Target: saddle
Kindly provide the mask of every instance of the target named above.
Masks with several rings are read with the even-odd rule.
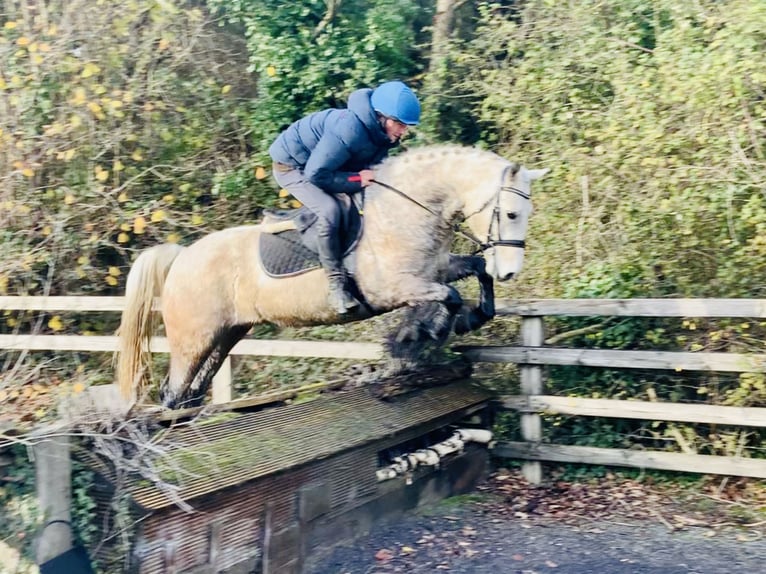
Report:
[[[290,210],[265,210],[263,224],[265,228],[260,237],[259,246],[259,256],[262,268],[267,275],[277,278],[295,276],[320,267],[316,244],[317,232],[315,226],[317,216],[306,207]],[[363,232],[363,219],[360,213],[360,206],[355,198],[345,195],[346,201],[340,200],[342,214],[340,226],[340,239],[345,268],[353,276],[355,269],[355,260],[354,253]]]

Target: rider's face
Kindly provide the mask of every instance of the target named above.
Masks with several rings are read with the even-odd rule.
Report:
[[[399,121],[392,118],[385,118],[384,127],[386,134],[391,142],[395,143],[401,139],[407,132],[409,126]]]

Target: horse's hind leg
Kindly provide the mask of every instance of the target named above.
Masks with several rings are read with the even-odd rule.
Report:
[[[222,328],[200,346],[200,333],[194,333],[194,345],[191,349],[185,348],[177,341],[171,347],[171,355],[170,368],[167,380],[162,384],[161,397],[163,405],[169,408],[178,408],[198,406],[202,403],[213,378],[231,349],[249,330],[250,325],[239,325],[231,327]]]

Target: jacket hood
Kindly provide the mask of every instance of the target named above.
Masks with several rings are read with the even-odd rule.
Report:
[[[364,88],[355,91],[350,94],[347,107],[350,111],[356,115],[367,129],[376,144],[386,144],[390,147],[390,142],[383,128],[377,118],[377,114],[372,107],[370,99],[373,90],[368,88]]]

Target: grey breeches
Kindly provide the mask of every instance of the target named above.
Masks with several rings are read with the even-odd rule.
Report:
[[[297,199],[317,216],[317,234],[320,262],[330,273],[340,271],[341,261],[339,230],[342,215],[340,204],[332,195],[327,193],[306,179],[301,170],[295,169],[288,171],[273,169],[275,179],[280,186]]]

